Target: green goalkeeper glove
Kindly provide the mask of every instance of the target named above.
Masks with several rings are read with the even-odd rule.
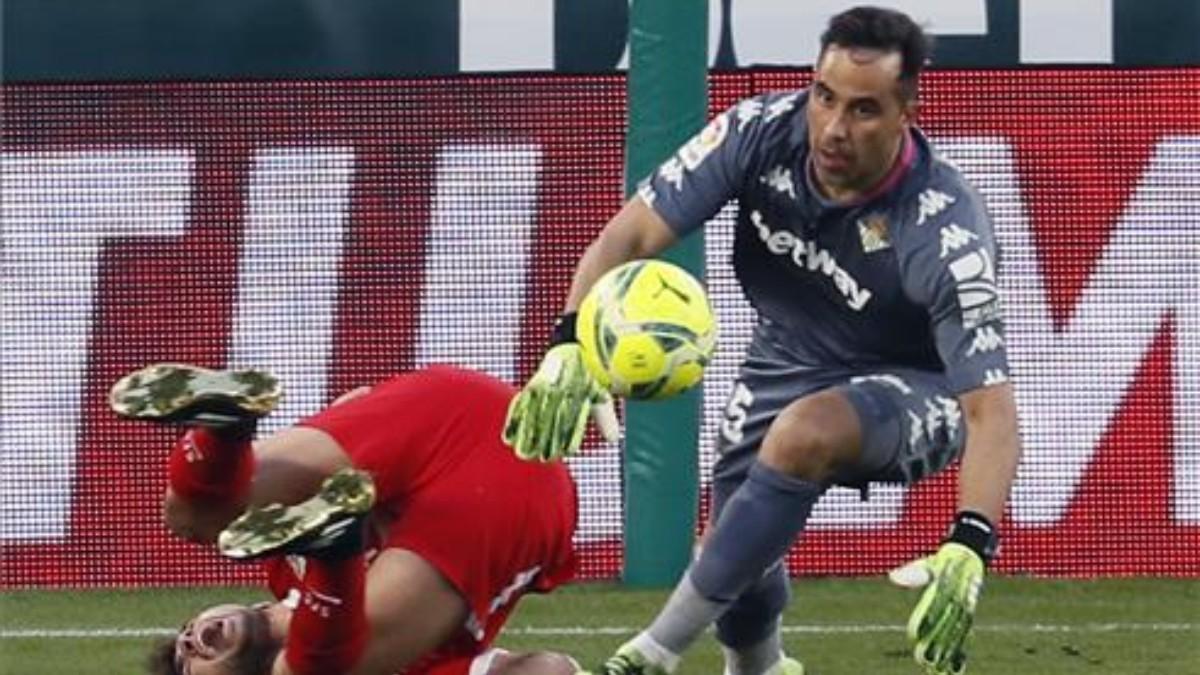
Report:
[[[926,588],[908,620],[907,634],[914,647],[914,657],[928,675],[959,675],[966,670],[966,643],[972,627],[979,595],[982,588],[986,563],[994,553],[996,539],[991,525],[981,515],[965,512],[959,514],[949,536],[934,555],[916,560],[892,571],[889,576],[894,583],[909,588]]]
[[[521,459],[547,462],[564,458],[577,452],[582,443],[589,415],[595,416],[602,435],[611,442],[620,437],[612,396],[585,370],[579,343],[565,342],[551,347],[544,357],[537,371],[510,404],[503,432],[503,439]]]

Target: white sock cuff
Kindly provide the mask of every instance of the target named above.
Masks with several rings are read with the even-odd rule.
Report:
[[[766,669],[756,672],[746,669],[744,665],[744,661],[737,650],[732,649],[724,645],[720,645],[724,658],[724,675],[777,675],[782,672],[781,665],[785,656],[784,652],[780,650],[777,656]]]
[[[631,644],[652,662],[658,665],[668,672],[674,672],[677,668],[681,659],[680,655],[673,652],[660,644],[647,632],[643,631],[632,640]]]

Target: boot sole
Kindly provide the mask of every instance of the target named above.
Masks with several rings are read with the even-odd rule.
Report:
[[[220,371],[180,364],[156,364],[123,376],[112,388],[109,395],[109,405],[116,414],[126,418],[168,423],[185,422],[200,424],[222,424],[265,416],[275,408],[281,397],[281,389],[277,379],[269,373],[255,369]]]
[[[369,512],[375,501],[375,487],[368,474],[352,469],[343,469],[326,479],[315,496],[294,506],[275,504],[251,508],[222,531],[218,539],[218,548],[223,555],[234,559],[247,560],[280,553],[303,553],[306,541],[341,523],[348,523]]]

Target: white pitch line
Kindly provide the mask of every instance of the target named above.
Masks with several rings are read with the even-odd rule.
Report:
[[[1200,630],[1200,624],[1188,623],[1091,623],[1080,624],[976,624],[975,631],[1001,633],[1104,633],[1126,631],[1166,632],[1181,632]],[[630,635],[641,630],[633,627],[548,627],[525,626],[505,628],[503,632],[510,635],[551,636]],[[828,624],[824,625],[785,625],[780,628],[783,633],[807,634],[852,634],[905,632],[906,626],[897,624]]]
[[[12,629],[0,630],[0,639],[37,639],[88,638],[116,639],[166,636],[178,633],[178,629],[158,628],[97,628],[93,629],[75,628],[65,629]]]
[[[1200,623],[1089,623],[1085,624],[982,624],[975,627],[977,631],[995,633],[1057,633],[1078,634],[1124,632],[1184,632],[1200,630]],[[0,639],[65,639],[84,638],[117,639],[142,638],[175,635],[177,628],[68,628],[64,629],[0,629]],[[623,636],[635,634],[640,629],[624,626],[519,626],[504,629],[504,634],[526,636]],[[810,634],[855,634],[904,632],[905,626],[897,624],[831,624],[827,625],[786,625],[781,628],[783,633]]]

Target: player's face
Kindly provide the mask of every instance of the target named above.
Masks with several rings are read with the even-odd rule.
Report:
[[[898,52],[856,48],[845,48],[832,43],[822,54],[814,73],[814,80],[806,110],[812,163],[816,179],[826,196],[838,201],[853,200],[869,190],[884,176],[895,160],[900,144],[915,111],[915,104],[906,100],[901,93],[899,81],[901,57]]]
[[[218,605],[205,610],[184,625],[175,641],[175,659],[178,671],[186,675],[241,675],[245,672],[247,663],[257,661],[251,653],[262,649],[268,632],[268,622],[263,609],[239,605]]]

